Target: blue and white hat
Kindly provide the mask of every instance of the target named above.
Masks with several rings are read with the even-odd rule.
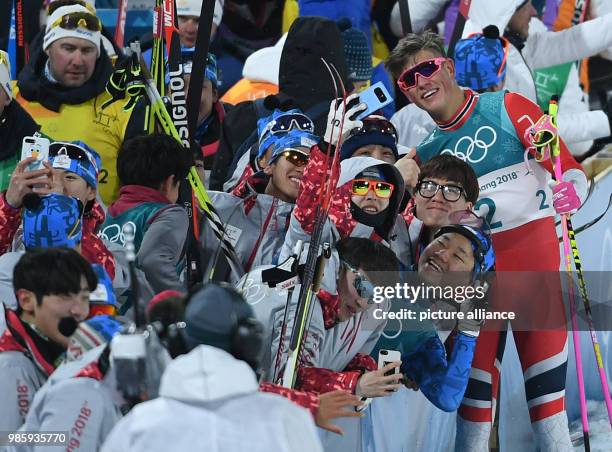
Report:
[[[299,109],[292,109],[287,111],[283,111],[279,109],[275,109],[273,113],[266,117],[259,119],[257,124],[259,141],[259,148],[257,157],[260,158],[265,154],[266,150],[280,138],[286,135],[289,131],[294,130],[305,132],[314,133],[314,122]]]
[[[82,223],[83,205],[78,199],[55,193],[41,197],[31,197],[26,204],[23,215],[23,241],[26,249],[33,248],[66,247],[73,248],[82,241]]]
[[[474,279],[479,275],[486,272],[495,270],[495,255],[493,247],[492,240],[490,233],[484,229],[462,224],[454,224],[441,227],[435,234],[434,239],[446,233],[451,232],[457,233],[462,235],[470,241],[474,254],[474,258],[475,264],[473,274]]]
[[[86,352],[100,345],[110,342],[113,337],[121,331],[123,325],[111,316],[105,315],[101,315],[90,318],[85,321],[80,323],[75,331],[70,337],[69,344],[66,350],[66,361],[73,361],[77,359]]]
[[[498,85],[505,79],[509,44],[505,38],[500,36],[498,28],[493,25],[484,28],[482,33],[477,33],[458,41],[456,45],[454,58],[457,82],[462,86],[470,88],[477,91],[481,91]]]
[[[269,162],[272,163],[280,156],[282,152],[289,148],[305,147],[310,149],[313,146],[319,142],[318,137],[310,133],[297,130],[291,130],[285,135],[277,140],[274,144],[272,150],[272,154]]]
[[[53,168],[60,169],[74,173],[81,177],[93,188],[97,190],[98,177],[101,166],[101,160],[99,154],[85,143],[81,141],[63,142],[57,141],[51,143],[49,150],[50,162]]]

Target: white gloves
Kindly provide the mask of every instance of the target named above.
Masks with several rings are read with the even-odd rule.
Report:
[[[342,141],[346,140],[351,134],[352,130],[361,128],[363,124],[361,120],[351,120],[350,118],[356,115],[367,108],[366,103],[360,103],[350,108],[345,113],[344,108],[344,104],[341,99],[332,100],[328,116],[326,130],[324,136],[324,140],[334,146],[338,146],[339,138],[342,137]],[[351,101],[359,96],[356,93],[349,96],[346,100],[347,107]],[[344,115],[344,123],[342,124],[342,120]],[[341,124],[343,126],[341,131],[340,128]]]

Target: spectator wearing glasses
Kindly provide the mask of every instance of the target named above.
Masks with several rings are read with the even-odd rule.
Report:
[[[427,32],[420,35],[411,34],[402,39],[392,53],[395,62],[403,61],[402,71],[398,78],[398,85],[407,97],[431,116],[438,126],[417,148],[417,158],[424,163],[440,154],[451,154],[463,159],[475,170],[481,190],[475,210],[485,213],[492,230],[499,271],[557,272],[560,264],[558,241],[554,223],[554,214],[569,214],[580,206],[586,196],[586,178],[580,165],[573,159],[564,142],[560,140],[561,163],[564,173],[561,182],[549,189],[552,167],[551,160],[536,161],[529,141],[525,134],[528,128],[542,117],[542,111],[538,106],[521,95],[504,91],[478,94],[469,89],[462,89],[455,80],[455,65],[445,55],[443,44],[437,35]],[[567,330],[561,328],[554,330],[513,331],[523,370],[537,366],[538,372],[525,374],[525,386],[532,425],[539,447],[546,449],[556,449],[560,444],[571,445],[564,402]],[[473,384],[469,385],[463,404],[459,411],[457,444],[458,450],[478,450],[486,448],[497,394],[499,371],[495,364],[498,345],[502,339],[499,331],[486,331],[478,342],[473,366],[481,371],[472,374]],[[539,277],[521,280],[520,292],[507,278],[507,290],[500,290],[496,301],[506,306],[512,303],[517,318],[531,316],[529,300],[547,288],[545,299],[556,322],[564,327],[565,317],[561,291],[557,281],[545,286]],[[545,381],[547,385],[536,388],[532,381]]]
[[[402,156],[399,154],[398,143],[398,133],[393,123],[382,116],[375,115],[371,115],[363,119],[362,126],[351,130],[347,139],[342,145],[341,160],[352,157],[366,156],[378,159],[395,165],[402,175],[406,189],[412,189],[416,184],[419,172],[418,166],[413,158],[416,152],[411,151]]]
[[[245,179],[229,193],[209,191],[212,201],[222,220],[227,226],[231,236],[227,238],[234,246],[243,268],[237,270],[240,274],[231,274],[230,279],[235,280],[255,266],[278,263],[279,254],[284,242],[290,219],[300,187],[300,183],[309,157],[311,147],[319,140],[317,136],[295,129],[286,133],[280,138],[274,138],[266,158],[267,164],[262,170]],[[202,242],[207,262],[205,266],[209,269],[216,269],[219,262],[219,242],[209,227],[205,226],[202,233]],[[217,270],[216,275],[223,277]]]
[[[115,165],[118,150],[125,138],[140,132],[144,125],[144,110],[138,104],[132,111],[124,111],[121,103],[114,103],[103,109],[104,103],[111,98],[106,91],[106,84],[113,70],[112,64],[101,42],[101,22],[87,7],[76,4],[57,8],[49,16],[45,31],[42,48],[31,55],[29,62],[19,74],[15,98],[41,127],[41,131],[57,140],[69,141],[82,140],[100,152],[102,164],[99,170],[99,189],[102,200],[109,205],[117,196],[119,187]]]
[[[18,163],[12,175],[8,190],[0,195],[0,254],[10,250],[22,219],[21,211],[27,197],[34,195],[48,195],[54,191],[76,199],[82,204],[83,236],[81,246],[81,253],[91,264],[101,264],[112,279],[115,279],[115,258],[97,235],[98,230],[104,221],[105,214],[96,199],[100,166],[100,158],[97,152],[81,141],[63,142],[51,142],[49,150],[49,162],[42,170],[28,171],[26,166],[36,159],[30,158]],[[19,239],[14,248],[20,248]]]
[[[417,263],[423,250],[432,240],[438,229],[453,222],[451,218],[454,212],[471,210],[477,201],[479,192],[478,181],[473,169],[465,162],[451,155],[440,155],[433,158],[422,165],[421,170],[414,194],[413,212],[416,219],[410,224],[410,228],[413,262]]]

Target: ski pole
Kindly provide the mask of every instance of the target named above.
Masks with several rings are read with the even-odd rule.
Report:
[[[606,372],[604,366],[599,343],[593,323],[591,308],[580,258],[574,230],[568,214],[562,216],[562,223],[565,227],[564,234],[564,246],[566,255],[566,259],[569,263],[569,257],[568,245],[565,234],[567,234],[567,241],[571,247],[574,264],[578,278],[580,292],[584,307],[594,352],[597,364],[603,393],[610,424],[612,428],[612,402],[608,385]],[[562,174],[560,158],[559,139],[558,134],[553,146],[552,155],[555,159],[555,177],[559,183],[561,180]],[[551,100],[549,111],[554,125],[556,126],[556,117],[558,109],[558,105],[555,100]]]
[[[586,452],[590,452],[589,432],[588,415],[584,385],[584,378],[582,364],[582,359],[578,324],[576,316],[575,299],[573,285],[570,249],[567,220],[567,214],[561,214],[561,219],[566,271],[568,283],[568,290],[570,311],[576,368],[579,393],[581,418],[583,429],[584,446]],[[558,132],[551,145],[551,154],[550,156],[554,171],[554,178],[559,184],[562,180],[562,173]],[[556,127],[556,122],[558,107],[556,96],[551,99],[549,106],[549,114],[553,125]]]

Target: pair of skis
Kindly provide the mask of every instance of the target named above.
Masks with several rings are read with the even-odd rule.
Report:
[[[313,298],[319,290],[324,268],[331,254],[331,247],[329,243],[322,243],[322,237],[323,231],[328,218],[331,200],[340,171],[340,160],[344,115],[340,118],[333,117],[334,127],[340,127],[340,138],[332,158],[331,144],[328,149],[325,165],[331,175],[319,189],[317,207],[315,212],[314,225],[311,236],[305,264],[303,271],[296,311],[287,354],[287,360],[282,379],[282,385],[289,388],[294,388],[312,311]],[[339,99],[339,91],[341,91],[341,101],[346,112],[346,100],[347,94],[342,79],[334,65],[321,58],[322,63],[328,71],[334,85],[335,99]],[[287,314],[280,330],[283,337],[286,329]],[[279,345],[279,354],[283,352],[281,348],[285,338],[281,337]],[[287,306],[291,299],[287,298]],[[299,264],[299,253],[297,257]]]
[[[176,23],[175,0],[156,0],[154,15],[154,40],[152,52],[151,77],[147,77],[147,93],[150,103],[147,108],[146,121],[146,129],[152,134],[160,126],[164,132],[174,137],[191,153],[191,144],[190,137],[194,136],[197,125],[198,111],[209,46],[215,0],[205,0],[202,6],[188,95],[185,99],[181,46]],[[181,184],[179,201],[185,208],[189,217],[189,232],[186,252],[187,260],[187,277],[190,285],[202,281],[202,272],[200,260],[198,215],[194,205],[198,204],[207,218],[216,237],[233,270],[240,276],[242,268],[238,257],[225,231],[225,227],[214,207],[195,167],[191,167],[186,183]],[[166,90],[166,75],[170,80]],[[163,99],[168,99],[167,109]]]

